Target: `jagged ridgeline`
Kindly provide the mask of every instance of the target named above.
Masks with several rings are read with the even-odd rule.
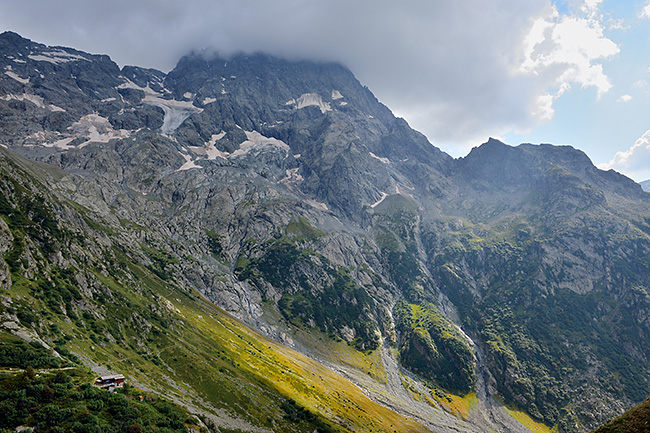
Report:
[[[168,73],[131,66],[120,68],[107,57],[38,44],[6,31],[0,37],[0,241],[1,349],[24,362],[14,368],[64,368],[84,364],[100,372],[123,373],[131,384],[182,405],[224,431],[549,431],[572,432],[589,430],[650,396],[650,201],[639,185],[618,173],[599,171],[583,153],[570,147],[523,145],[512,147],[491,139],[462,159],[452,159],[391,113],[345,68],[336,64],[284,60],[261,54],[222,57],[191,54]],[[39,416],[27,414],[19,422],[35,426]]]

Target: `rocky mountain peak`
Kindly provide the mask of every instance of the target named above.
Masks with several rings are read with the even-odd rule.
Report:
[[[607,172],[597,169],[585,153],[571,146],[557,146],[549,144],[523,144],[513,147],[491,137],[487,142],[475,148],[465,157],[457,160],[456,167],[465,179],[474,183],[485,183],[503,188],[538,188],[546,186],[560,191],[565,183],[587,185],[604,191],[615,191],[619,194],[642,199],[647,199],[638,184],[611,170]]]

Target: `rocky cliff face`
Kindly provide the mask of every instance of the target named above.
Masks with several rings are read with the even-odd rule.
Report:
[[[312,354],[315,348],[297,337],[307,331],[345,342],[362,353],[394,348],[395,358],[439,391],[470,392],[478,385],[485,418],[473,428],[505,428],[490,398],[496,396],[560,431],[582,431],[650,394],[650,338],[649,199],[637,184],[617,173],[598,170],[583,153],[569,147],[522,145],[514,148],[492,139],[457,161],[440,151],[386,108],[341,65],[281,60],[260,54],[225,59],[188,55],[169,74],[136,67],[119,68],[107,57],[36,44],[10,32],[0,35],[0,115],[1,143],[13,151],[61,170],[47,181],[67,200],[87,209],[89,219],[103,222],[106,238],[117,239],[127,253],[161,278],[179,287],[196,287],[204,296],[270,336]],[[0,218],[0,287],[10,291],[15,277],[30,278],[30,267],[19,264],[11,229],[11,212]]]

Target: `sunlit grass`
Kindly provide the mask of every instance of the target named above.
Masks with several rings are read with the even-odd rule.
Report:
[[[478,402],[477,395],[473,392],[467,394],[464,396],[460,396],[451,394],[447,394],[445,397],[441,397],[432,392],[432,394],[437,403],[441,405],[443,409],[455,416],[467,421],[470,411],[475,408]]]
[[[514,409],[503,406],[506,412],[513,418],[519,422],[524,426],[530,430],[535,433],[555,433],[556,429],[548,427],[544,424],[534,420],[529,415],[524,412]]]
[[[363,395],[359,388],[337,374],[313,360],[251,331],[235,320],[222,314],[217,308],[204,303],[201,312],[194,310],[189,305],[175,304],[195,330],[207,338],[213,340],[236,365],[238,369],[249,374],[259,382],[264,383],[290,397],[306,408],[329,419],[336,419],[342,427],[355,431],[421,431],[422,427],[410,420],[372,401]],[[348,351],[339,345],[341,356],[356,365],[374,361],[361,361],[364,357]]]
[[[423,430],[420,425],[370,400],[351,382],[313,360],[258,334],[210,303],[193,295],[171,290],[167,284],[151,284],[154,288],[146,295],[156,297],[165,308],[149,321],[150,328],[146,332],[121,322],[122,342],[93,341],[69,323],[62,324],[63,331],[77,336],[68,347],[114,372],[124,374],[132,381],[189,405],[208,410],[212,407],[224,409],[254,425],[284,430],[288,422],[283,417],[279,396],[293,399],[301,406],[331,422],[342,431],[416,432]],[[335,342],[323,337],[323,347],[337,359],[379,380],[386,379],[379,352],[362,353],[342,342]],[[154,301],[124,288],[114,278],[103,276],[99,279],[113,291],[124,296],[134,311],[146,312]],[[106,323],[126,320],[126,310],[105,305]],[[170,323],[167,328],[159,326],[161,320]],[[291,426],[296,431],[303,431],[297,426]]]

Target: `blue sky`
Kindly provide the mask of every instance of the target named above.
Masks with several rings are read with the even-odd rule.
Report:
[[[570,144],[585,151],[600,168],[613,168],[624,173],[638,181],[650,179],[650,152],[647,148],[648,139],[641,139],[650,128],[650,19],[643,11],[649,3],[640,1],[604,1],[598,5],[598,21],[602,25],[603,37],[617,45],[618,53],[594,60],[594,64],[601,64],[605,75],[611,84],[611,88],[599,95],[596,86],[583,86],[577,82],[553,103],[554,113],[552,118],[532,127],[526,132],[509,131],[502,136],[508,143],[531,142],[548,142],[556,144]],[[570,8],[566,2],[557,2],[558,13],[568,16],[584,16],[584,12]],[[636,142],[637,146],[634,152],[614,158],[617,152],[629,152]]]
[[[88,52],[107,54],[121,66],[129,64],[169,71],[180,57],[194,49],[217,51],[221,54],[262,51],[283,57],[340,62],[347,66],[381,101],[429,138],[432,143],[458,158],[493,136],[515,146],[521,142],[570,144],[586,152],[603,169],[613,168],[639,181],[650,179],[650,0],[460,0],[273,0],[113,0],[107,3],[82,0],[8,0],[0,2],[0,31],[11,30],[37,42],[74,47]]]

